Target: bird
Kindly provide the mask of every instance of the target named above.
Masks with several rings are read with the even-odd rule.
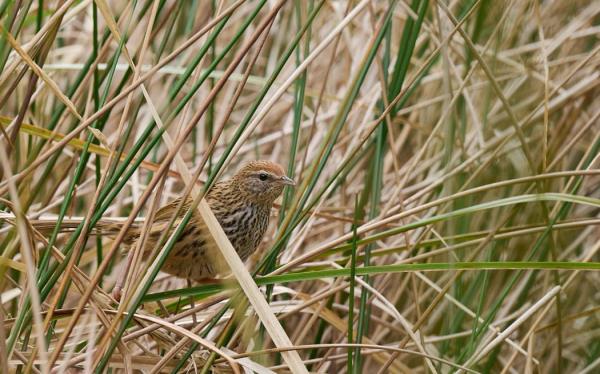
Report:
[[[215,183],[204,197],[229,240],[243,262],[257,249],[263,238],[268,226],[270,213],[274,202],[282,193],[285,187],[295,185],[294,180],[287,176],[282,166],[272,161],[259,160],[249,162],[236,172],[232,178]],[[176,277],[183,278],[189,281],[204,282],[215,277],[227,267],[199,212],[195,211],[168,255],[161,270]],[[151,251],[157,244],[182,199],[178,198],[157,210],[144,245],[144,253]],[[138,226],[129,229],[123,242],[132,248],[140,238],[142,228]],[[113,297],[119,302],[124,281],[124,273],[119,278],[113,290]],[[177,219],[171,230],[179,223],[192,204],[192,199],[187,197]]]

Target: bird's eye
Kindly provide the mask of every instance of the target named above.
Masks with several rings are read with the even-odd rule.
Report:
[[[265,173],[260,173],[259,175],[259,179],[262,181],[266,181],[268,179],[268,175]]]

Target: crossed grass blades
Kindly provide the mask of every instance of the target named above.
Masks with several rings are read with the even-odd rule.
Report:
[[[381,372],[595,372],[600,364],[598,285],[599,218],[598,150],[600,146],[598,2],[592,1],[283,1],[162,1],[43,1],[21,0],[0,2],[0,202],[2,209],[0,272],[0,372],[97,371],[196,372]],[[195,211],[210,219],[210,212],[200,197],[214,184],[233,175],[245,162],[260,159],[275,160],[298,185],[276,201],[263,242],[245,265],[227,255],[233,276],[226,284],[192,285],[159,270]],[[134,251],[121,304],[113,303],[110,293],[126,260],[121,254],[127,226],[142,227],[141,237],[159,206],[188,195],[195,202],[154,245],[149,256]],[[209,225],[221,251],[230,249],[218,225]],[[102,225],[116,223],[123,229],[116,236],[102,235]]]

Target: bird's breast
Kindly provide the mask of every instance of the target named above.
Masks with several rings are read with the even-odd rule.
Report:
[[[251,204],[246,204],[232,209],[228,212],[219,212],[222,214],[217,214],[217,219],[223,228],[225,233],[240,256],[244,260],[258,247],[263,237],[268,225],[269,211],[262,206]]]

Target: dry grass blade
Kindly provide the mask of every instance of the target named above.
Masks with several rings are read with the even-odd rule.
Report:
[[[47,346],[45,341],[43,325],[41,317],[41,302],[36,283],[37,273],[33,257],[34,253],[31,239],[27,227],[18,192],[13,182],[8,184],[12,204],[16,218],[16,228],[21,244],[21,255],[24,259],[26,268],[26,276],[27,288],[31,301],[34,323],[33,325],[35,337],[41,361],[42,371],[49,372],[49,363],[48,359]],[[9,178],[12,176],[10,164],[5,149],[0,147],[0,161],[5,175]],[[3,353],[7,356],[3,357],[4,362],[8,361],[14,352],[10,351],[5,348]]]
[[[114,0],[0,1],[0,372],[191,372],[326,373],[489,372],[594,372],[600,364],[598,283],[600,264],[600,2],[591,0],[355,1],[216,0],[212,1]],[[267,175],[294,179],[278,194],[253,193],[271,204],[258,203],[245,195],[261,177],[262,168],[235,180],[242,166],[255,159],[279,163]]]
[[[50,88],[57,97],[66,105],[69,110],[77,119],[82,120],[82,118],[74,104],[63,94],[58,86],[31,58],[21,47],[11,34],[6,31],[1,25],[0,28],[0,32],[4,35],[11,46],[35,74],[41,78]]]

